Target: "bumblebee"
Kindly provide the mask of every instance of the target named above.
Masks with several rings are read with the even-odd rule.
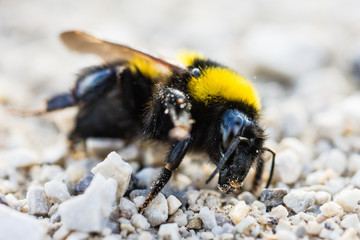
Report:
[[[61,38],[67,47],[77,52],[95,54],[105,60],[103,65],[85,69],[79,76],[71,91],[54,96],[46,101],[46,108],[41,113],[57,110],[72,106],[79,106],[79,111],[76,117],[75,127],[69,137],[73,141],[90,137],[110,137],[130,140],[142,136],[147,139],[169,142],[170,148],[160,174],[150,190],[140,211],[144,210],[171,178],[172,172],[178,168],[185,154],[189,151],[198,151],[205,152],[217,167],[205,182],[207,183],[219,172],[218,187],[222,192],[227,193],[239,190],[251,167],[255,168],[254,188],[260,184],[264,166],[263,153],[268,150],[273,155],[270,175],[266,187],[270,184],[274,166],[275,153],[264,146],[265,136],[264,131],[258,123],[261,111],[260,99],[253,85],[246,79],[231,69],[195,53],[185,51],[180,57],[180,63],[176,63],[128,46],[105,41],[79,31],[69,31],[61,34]]]

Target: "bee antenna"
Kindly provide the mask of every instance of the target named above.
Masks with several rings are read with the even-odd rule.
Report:
[[[262,149],[263,151],[267,151],[271,153],[272,155],[272,160],[270,172],[270,176],[269,177],[265,188],[268,188],[272,180],[275,164],[275,160],[276,152],[273,150],[267,147],[263,147]]]
[[[250,143],[249,139],[244,137],[239,136],[235,138],[235,139],[231,145],[228,149],[227,151],[218,164],[216,168],[206,181],[206,184],[208,184],[212,179],[219,171],[223,166],[229,158],[233,152],[234,152],[236,148],[240,143],[242,141],[244,141],[250,144]]]

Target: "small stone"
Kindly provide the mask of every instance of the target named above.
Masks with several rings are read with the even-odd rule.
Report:
[[[288,194],[288,191],[285,189],[265,189],[261,192],[260,199],[263,202],[267,208],[270,208],[278,206],[282,204],[283,204],[283,200],[284,196]]]
[[[46,195],[43,187],[35,186],[31,186],[29,189],[26,197],[29,210],[29,214],[34,215],[46,216],[47,215],[51,205]]]
[[[120,228],[122,232],[125,231],[128,233],[132,233],[135,232],[135,228],[134,227],[130,222],[130,220],[122,218],[119,219],[120,224]]]
[[[120,139],[106,138],[87,138],[86,141],[86,149],[89,154],[101,157],[101,158],[105,156],[110,152],[119,150],[120,149],[125,145],[124,141]]]
[[[112,207],[115,200],[116,190],[116,181],[110,178],[106,179],[100,174],[96,174],[90,185],[86,190],[84,194],[77,196],[62,203],[59,207],[59,211],[64,226],[69,229],[87,232],[101,232],[105,227],[112,211]]]
[[[294,150],[290,149],[286,149],[276,154],[278,155],[276,157],[275,175],[279,177],[281,181],[287,184],[292,184],[296,182],[299,178],[301,174],[303,168],[303,164],[299,156]]]
[[[271,216],[277,219],[286,219],[288,215],[288,211],[287,210],[284,206],[280,205],[276,207],[271,210],[270,215]]]
[[[316,171],[316,172],[309,173],[306,177],[306,181],[305,179],[306,185],[312,186],[313,185],[321,184],[322,185],[326,183],[330,180],[336,178],[337,176],[333,169],[329,169],[328,167],[328,169]]]
[[[138,182],[137,181],[137,186],[141,187],[142,188],[146,188],[152,185],[159,175],[161,169],[159,168],[146,167],[137,172],[135,176]]]
[[[235,226],[235,231],[241,234],[245,234],[247,236],[251,236],[255,237],[259,234],[256,230],[261,227],[260,226],[259,224],[255,219],[255,218],[251,216],[248,216],[245,218]]]
[[[62,240],[64,239],[69,235],[70,231],[70,230],[66,228],[66,227],[62,225],[59,229],[57,229],[53,236],[53,239],[56,240]]]
[[[202,220],[198,217],[194,217],[196,218],[191,219],[187,225],[185,226],[189,229],[191,229],[198,230],[202,228]]]
[[[137,213],[137,209],[135,204],[131,201],[128,199],[123,197],[123,198],[120,199],[119,208],[121,217],[123,217],[129,219],[131,218],[131,216]]]
[[[360,188],[360,170],[358,171],[357,171],[353,177],[352,176],[351,183],[352,185],[357,188]]]
[[[138,238],[138,240],[152,240],[153,238],[150,232],[144,231],[142,232],[141,232]]]
[[[344,216],[343,220],[341,222],[341,226],[346,229],[350,228],[351,227],[355,228],[356,230],[359,226],[359,222],[360,224],[359,218],[357,214],[349,214],[345,216]]]
[[[360,154],[355,153],[353,154],[349,157],[349,159],[347,169],[350,173],[355,173],[360,170]]]
[[[53,204],[54,203],[60,203],[70,198],[70,194],[69,193],[66,185],[60,181],[52,180],[52,181],[45,183],[44,187],[46,195],[49,197]]]
[[[323,227],[318,222],[314,220],[310,220],[306,226],[306,230],[309,235],[315,235],[315,236],[319,235]]]
[[[145,210],[144,214],[148,221],[152,227],[159,225],[167,220],[168,216],[168,208],[167,201],[163,194],[159,193],[156,198],[152,200],[152,201]]]
[[[345,211],[350,212],[355,212],[359,210],[360,192],[360,190],[358,189],[353,189],[351,190],[347,189],[342,191],[335,197],[335,202],[339,204]]]
[[[324,226],[321,231],[319,235],[319,237],[326,239],[330,239],[335,240],[339,239],[343,232],[343,231],[339,225],[335,222],[333,218],[329,218],[323,222],[322,225]]]
[[[165,224],[162,224],[159,229],[158,233],[160,238],[163,239],[179,240],[180,238],[179,229],[176,223],[169,223]]]
[[[320,207],[320,209],[322,213],[325,217],[331,217],[338,216],[340,217],[344,215],[343,210],[340,205],[334,202],[328,202],[324,204]]]
[[[115,152],[111,152],[105,159],[104,161],[99,163],[96,167],[91,170],[92,173],[97,174],[95,173],[100,173],[106,178],[112,178],[116,180],[117,184],[117,198],[121,198],[125,193],[127,189],[129,184],[132,171],[132,169],[130,165],[126,162]]]
[[[188,215],[184,214],[184,212],[180,209],[174,213],[170,218],[168,222],[173,222],[177,223],[177,225],[181,227],[182,226],[186,226],[188,222],[187,220],[187,216]]]
[[[278,230],[276,233],[277,240],[295,240],[297,239],[296,235],[292,232],[287,230]]]
[[[83,194],[85,191],[89,186],[94,177],[94,174],[90,173],[86,176],[78,181],[78,182],[74,187],[74,193],[72,193],[76,195]]]
[[[284,201],[285,205],[296,213],[300,212],[300,211],[304,212],[311,206],[315,203],[315,192],[307,192],[302,190],[296,189],[298,190],[293,190],[284,197]]]
[[[315,198],[315,202],[316,204],[321,206],[322,205],[325,203],[330,201],[331,200],[331,196],[328,192],[322,191],[318,191],[320,192],[316,192]]]
[[[347,228],[344,233],[343,233],[339,239],[340,240],[358,239],[359,239],[357,230],[354,228]]]
[[[89,238],[89,234],[88,233],[78,232],[73,232],[69,234],[66,238],[66,240],[85,240]]]
[[[34,165],[40,164],[40,158],[39,154],[32,150],[25,148],[17,148],[15,149],[6,151],[4,155],[2,155],[3,159],[1,160],[4,161],[10,167],[17,168],[28,167]]]
[[[200,210],[198,217],[202,220],[203,226],[205,229],[210,230],[217,226],[215,215],[215,213],[213,210],[209,210],[209,208],[207,207],[202,207]]]
[[[174,214],[179,208],[182,204],[181,203],[175,196],[171,195],[167,198],[168,208],[169,215],[170,215]]]
[[[230,219],[235,223],[233,224],[237,224],[243,220],[247,215],[251,209],[248,205],[246,205],[245,201],[239,201],[233,208],[230,212],[229,215]]]
[[[139,157],[139,148],[136,146],[132,144],[122,149],[117,152],[120,156],[128,161],[136,159]]]
[[[325,156],[323,156],[325,159],[325,168],[329,168],[335,171],[337,174],[339,176],[343,174],[346,168],[347,164],[347,160],[345,155],[344,152],[343,152],[338,149],[333,149],[329,152],[324,152]]]
[[[139,214],[136,214],[132,216],[130,222],[131,220],[131,223],[134,227],[139,228],[143,230],[148,230],[150,227],[150,225],[147,220],[143,215]]]
[[[145,201],[146,197],[145,199],[145,196],[138,196],[134,198],[133,201],[136,207],[139,208],[142,206]]]
[[[256,199],[256,197],[251,193],[247,191],[244,192],[242,192],[239,196],[238,194],[238,198],[237,196],[238,200],[242,200],[246,202],[245,203],[249,205],[253,203]]]
[[[32,240],[40,240],[45,239],[45,235],[47,230],[43,224],[35,218],[31,216],[18,212],[0,203],[0,239]]]
[[[85,162],[80,162],[78,163],[72,164],[66,168],[66,176],[74,182],[79,184],[81,180],[89,176],[89,171],[87,167],[85,166]],[[86,188],[82,190],[84,192]],[[89,183],[90,185],[90,182]]]
[[[213,233],[209,232],[202,232],[201,235],[201,239],[210,240],[214,239],[215,237]]]

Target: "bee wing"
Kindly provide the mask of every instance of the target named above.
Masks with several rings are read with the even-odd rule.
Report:
[[[125,45],[112,43],[95,37],[86,33],[79,31],[66,31],[68,32],[63,32],[60,36],[65,45],[70,49],[77,52],[82,53],[89,53],[94,54],[100,56],[103,60],[107,62],[120,61],[130,61],[131,59],[138,58],[151,63],[155,65],[159,65],[164,67],[169,71],[181,72],[186,71],[186,68],[183,66],[161,58],[145,52]]]

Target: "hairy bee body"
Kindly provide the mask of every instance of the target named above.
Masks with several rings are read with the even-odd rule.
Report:
[[[69,48],[84,53],[94,53],[102,57],[107,63],[103,65],[86,69],[79,76],[74,87],[70,92],[55,96],[47,101],[47,112],[75,105],[79,107],[75,127],[69,138],[74,141],[90,137],[111,137],[132,140],[136,138],[158,140],[170,143],[169,152],[164,161],[165,165],[148,195],[142,208],[143,210],[166,184],[186,153],[191,150],[205,152],[217,167],[208,181],[219,171],[219,187],[224,193],[239,189],[250,168],[254,167],[256,171],[254,182],[254,187],[260,184],[263,168],[262,152],[270,150],[264,147],[265,138],[263,129],[258,125],[261,109],[260,100],[255,89],[250,82],[229,68],[194,53],[185,52],[181,57],[183,64],[174,64],[141,51],[122,45],[107,42],[81,32],[74,31],[61,34],[62,39]],[[273,168],[270,174],[269,186]]]

